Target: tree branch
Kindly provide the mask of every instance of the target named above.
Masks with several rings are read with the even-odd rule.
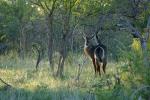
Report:
[[[74,0],[71,6],[71,1],[70,3],[71,9],[76,5],[74,4],[78,1],[76,0]]]
[[[50,11],[52,10],[48,7],[48,6],[46,1],[45,0],[44,4],[47,10]]]
[[[49,15],[51,16],[53,14],[55,7],[56,1],[58,0],[53,0],[52,8],[51,9]]]
[[[47,11],[45,7],[44,6],[40,0],[39,2],[39,0],[35,2],[31,0],[30,2],[35,5],[41,7],[44,11],[45,12],[47,13]]]
[[[7,83],[1,78],[0,77],[0,81],[7,86],[12,87],[11,85]]]

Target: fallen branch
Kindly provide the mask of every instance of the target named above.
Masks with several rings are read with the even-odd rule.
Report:
[[[0,77],[0,81],[8,87],[13,87],[11,85],[7,83],[1,78]]]

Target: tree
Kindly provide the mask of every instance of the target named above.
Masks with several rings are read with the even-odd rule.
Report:
[[[57,72],[57,76],[62,77],[63,77],[64,67],[64,63],[68,53],[68,48],[67,48],[69,45],[69,38],[71,35],[71,30],[70,32],[71,25],[70,21],[71,21],[72,14],[72,10],[78,0],[62,0],[61,4],[62,6],[62,17],[63,15],[62,19],[62,23],[63,27],[62,35],[60,43],[61,43],[59,50],[60,55],[59,60]]]
[[[21,58],[25,58],[24,57],[26,54],[26,49],[27,43],[26,45],[27,41],[26,42],[27,38],[26,40],[27,36],[26,30],[27,32],[28,28],[27,27],[30,20],[31,14],[32,16],[32,11],[33,11],[31,6],[27,4],[25,0],[15,0],[17,1],[12,1],[12,5],[14,8],[14,15],[17,19],[18,24],[19,40],[19,53]]]
[[[54,36],[53,29],[53,24],[54,10],[56,9],[57,3],[58,0],[31,0],[31,3],[39,7],[43,10],[46,17],[45,19],[47,23],[46,23],[48,27],[49,30],[47,36],[48,34],[48,57],[49,61],[52,71],[54,71],[53,60],[52,58],[53,54],[53,34]]]

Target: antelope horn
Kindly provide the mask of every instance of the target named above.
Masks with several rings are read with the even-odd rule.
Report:
[[[87,36],[86,35],[83,31],[82,34],[82,36],[85,40]]]

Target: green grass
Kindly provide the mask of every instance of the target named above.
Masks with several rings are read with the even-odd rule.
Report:
[[[82,63],[82,59],[78,56],[74,56],[78,58],[78,61],[71,62],[70,59],[74,59],[76,58],[71,58],[69,57],[66,61],[65,65],[64,78],[62,79],[57,78],[53,77],[49,67],[48,62],[47,60],[43,60],[40,65],[39,70],[37,73],[35,70],[35,62],[37,61],[32,58],[27,58],[23,60],[19,59],[16,55],[15,58],[12,54],[8,54],[10,55],[0,57],[0,77],[8,83],[12,85],[14,87],[13,88],[4,89],[4,84],[0,82],[0,100],[110,100],[108,99],[115,100],[128,100],[133,92],[135,90],[143,84],[144,84],[144,79],[139,75],[134,76],[134,79],[132,75],[129,71],[124,71],[124,67],[125,69],[127,67],[127,63],[121,62],[117,63],[113,62],[109,62],[107,66],[107,74],[102,74],[102,76],[100,77],[95,77],[93,67],[90,61],[87,61],[87,63],[83,65],[83,70],[79,81],[75,80],[76,78],[78,68],[78,64],[76,63]],[[114,77],[117,72],[119,72],[121,79],[121,85],[116,85],[115,82],[115,77]],[[55,64],[55,72],[57,68],[57,64]],[[110,82],[110,85],[108,85],[108,82]]]

